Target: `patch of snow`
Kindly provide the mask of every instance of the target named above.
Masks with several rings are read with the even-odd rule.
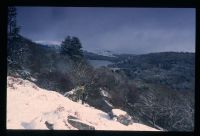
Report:
[[[32,77],[30,77],[30,80],[34,82],[35,82],[37,81],[38,80]]]
[[[103,56],[112,57],[116,57],[113,52],[112,52],[108,50],[97,50],[93,52],[93,53]]]
[[[65,92],[63,96],[67,97],[65,96],[70,95],[71,95],[75,93],[76,89],[72,89],[71,91],[67,92]]]
[[[113,115],[118,116],[122,115],[126,115],[127,113],[125,111],[118,109],[112,109],[112,111]]]
[[[35,41],[36,43],[48,45],[57,46],[61,44],[61,42],[59,41],[44,41],[38,40],[40,41]]]
[[[109,98],[111,98],[110,94],[106,91],[101,88],[100,89],[101,92],[100,92],[102,96]]]
[[[113,107],[113,105],[106,100],[104,98],[104,100],[106,103],[107,104],[111,107]]]

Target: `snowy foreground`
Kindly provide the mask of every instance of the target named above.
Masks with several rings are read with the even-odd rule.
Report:
[[[33,83],[26,80],[23,80],[19,78],[9,77],[7,79],[7,129],[44,129],[67,130],[76,130],[80,129],[95,130],[117,130],[150,131],[158,131],[158,130],[139,123],[133,123],[132,125],[126,126],[116,121],[109,118],[108,114],[102,111],[88,105],[82,105],[79,103],[74,102],[67,98],[56,92],[42,89],[38,87]]]

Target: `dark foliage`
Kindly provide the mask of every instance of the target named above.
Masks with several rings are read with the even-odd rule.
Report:
[[[83,56],[82,50],[82,46],[80,41],[79,38],[75,37],[73,37],[67,36],[63,42],[61,44],[61,54],[66,55],[68,55],[71,59],[80,60]]]

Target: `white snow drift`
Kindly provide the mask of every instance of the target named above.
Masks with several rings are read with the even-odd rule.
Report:
[[[21,78],[8,77],[7,80],[7,129],[50,129],[51,126],[48,126],[47,123],[53,125],[53,129],[58,130],[75,130],[79,129],[75,127],[69,123],[69,116],[73,117],[77,121],[92,127],[96,130],[123,130],[144,131],[158,131],[158,130],[139,123],[133,123],[132,125],[126,126],[116,121],[110,119],[107,113],[89,106],[83,105],[72,101],[67,98],[56,92],[42,89],[37,86],[33,83],[29,82],[30,81],[19,79]]]

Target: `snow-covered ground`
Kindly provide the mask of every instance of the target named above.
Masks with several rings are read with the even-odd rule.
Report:
[[[85,124],[80,127],[87,128],[87,126],[91,126],[88,128],[95,128],[95,130],[131,130],[136,131],[134,130],[141,131],[158,131],[158,130],[142,124],[136,123],[131,124],[133,125],[126,126],[116,121],[110,119],[107,113],[89,106],[74,102],[56,92],[47,90],[40,88],[33,83],[26,80],[23,80],[19,78],[7,77],[7,129],[50,129],[52,128],[58,130],[75,130],[80,129],[75,126],[80,126],[80,123]]]
[[[59,41],[43,41],[39,40],[41,41],[34,41],[37,43],[46,45],[51,47],[52,46],[58,46],[62,43]]]
[[[113,57],[117,57],[113,54],[116,54],[111,51],[107,50],[96,50],[94,51],[92,52],[94,53],[102,56]]]

